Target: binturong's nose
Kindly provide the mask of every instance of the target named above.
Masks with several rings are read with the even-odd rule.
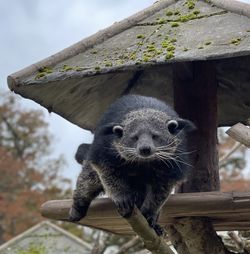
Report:
[[[155,152],[154,145],[151,135],[147,134],[148,133],[143,133],[143,134],[139,136],[139,139],[137,143],[137,149],[138,155],[144,158],[146,158],[151,157],[154,153]]]
[[[145,146],[141,146],[139,149],[139,154],[144,157],[150,157],[148,156],[152,155],[152,148],[149,146],[143,145]]]

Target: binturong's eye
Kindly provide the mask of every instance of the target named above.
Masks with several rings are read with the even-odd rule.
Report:
[[[167,127],[169,132],[174,135],[177,134],[180,130],[178,122],[175,120],[171,120],[167,122]]]
[[[112,130],[115,135],[120,138],[123,136],[123,127],[119,125],[115,125]]]
[[[169,132],[174,135],[178,134],[181,130],[185,129],[185,132],[189,132],[189,133],[197,130],[196,126],[190,121],[189,120],[178,118],[180,119],[175,120],[171,120],[167,122],[167,127]]]

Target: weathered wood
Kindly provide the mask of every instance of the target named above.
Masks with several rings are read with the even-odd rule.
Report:
[[[140,239],[139,236],[136,236],[134,237],[129,241],[125,243],[121,246],[120,246],[118,251],[114,254],[126,254],[129,249],[139,244],[140,243]]]
[[[237,192],[224,193],[220,192],[202,192],[200,193],[184,193],[171,195],[169,199],[162,210],[159,220],[161,225],[167,225],[176,224],[176,218],[191,216],[189,217],[199,217],[204,216],[210,218],[216,230],[250,230],[250,192],[241,193]],[[131,228],[125,220],[120,217],[116,210],[115,206],[109,198],[102,198],[93,201],[86,217],[79,222],[78,224],[100,229],[118,234],[134,234]],[[73,200],[55,200],[44,203],[41,208],[41,212],[44,217],[57,220],[67,220],[69,210]]]
[[[76,43],[71,46],[66,48],[61,51],[46,58],[19,71],[14,73],[8,77],[8,83],[10,90],[13,90],[15,86],[19,83],[20,76],[25,77],[29,76],[33,74],[41,68],[45,66],[49,66],[51,67],[72,57],[86,51],[87,49],[92,48],[96,45],[106,40],[107,40],[116,35],[123,32],[125,30],[130,28],[139,22],[151,15],[153,15],[157,12],[167,7],[175,2],[175,0],[163,0],[165,1],[160,1],[149,7],[123,20],[119,22],[116,22],[108,28],[101,30],[94,34]]]
[[[217,83],[215,71],[212,62],[196,62],[191,65],[187,63],[184,70],[184,63],[176,64],[174,68],[174,98],[175,108],[181,117],[186,118],[194,122],[198,129],[197,134],[191,141],[190,147],[196,147],[197,152],[196,163],[195,167],[188,181],[183,185],[182,192],[210,191],[219,189],[218,157],[216,146],[217,144]],[[193,73],[193,76],[187,75],[185,78],[185,73]],[[189,68],[189,72],[185,70]]]
[[[237,13],[241,15],[244,15],[250,18],[250,7],[248,3],[240,2],[242,1],[228,0],[210,0],[212,4],[215,4],[217,6],[227,10],[230,11]]]
[[[126,219],[133,229],[134,232],[138,235],[139,235],[142,240],[144,244],[144,247],[149,250],[154,254],[175,254],[164,239],[163,237],[159,237],[153,229],[149,227],[147,220],[144,217],[139,210],[135,207],[131,217]]]
[[[219,238],[214,230],[209,218],[206,217],[196,218],[187,217],[177,221],[174,228],[183,235],[185,235],[185,239],[184,239],[190,253],[201,254],[208,254],[212,253],[217,254],[230,254],[232,253],[225,248],[221,238]],[[197,232],[201,232],[201,236],[197,236]],[[221,244],[216,243],[213,239],[219,239],[215,241],[217,241]]]
[[[226,131],[226,132],[230,137],[239,142],[243,144],[249,148],[250,148],[250,128],[246,126],[241,123],[237,123]]]
[[[188,179],[181,187],[179,191],[184,192],[193,192],[219,190],[220,186],[218,164],[217,139],[217,82],[216,73],[213,62],[195,62],[189,67],[193,73],[193,77],[183,77],[183,67],[177,64],[174,68],[174,102],[175,108],[181,117],[189,119],[194,122],[197,127],[197,131],[195,136],[189,139],[189,147],[193,149],[195,147],[197,153],[193,170]],[[175,225],[176,230],[179,232],[190,253],[203,254],[225,254],[226,250],[221,240],[217,235],[213,227],[211,220],[206,218],[197,218],[195,219],[191,218],[179,219]],[[209,246],[207,242],[213,242],[213,246]]]
[[[228,234],[228,235],[234,242],[235,243],[238,250],[238,251],[242,252],[243,249],[244,251],[245,243],[238,235],[239,234],[235,234],[237,233],[233,231],[229,231]]]
[[[169,237],[174,247],[178,254],[190,254],[190,253],[187,246],[185,242],[182,238],[182,236],[176,229],[173,225],[171,225],[167,227],[167,232],[168,230]]]
[[[9,76],[8,81],[10,89],[26,98],[32,99],[49,110],[58,114],[82,128],[93,131],[101,115],[112,102],[130,89],[126,89],[126,84],[130,83],[133,78],[137,79],[136,86],[132,88],[133,93],[151,96],[166,100],[172,105],[172,74],[172,63],[187,61],[191,62],[201,60],[216,59],[216,68],[219,85],[219,124],[223,126],[230,126],[249,117],[250,93],[249,79],[250,65],[250,18],[234,14],[210,5],[201,1],[195,1],[195,9],[199,9],[200,13],[187,22],[179,22],[179,27],[171,27],[171,23],[166,20],[177,20],[176,16],[166,17],[167,10],[178,9],[180,13],[186,13],[186,5],[182,5],[183,1],[171,0],[162,0],[138,14],[123,21],[116,23],[112,26],[52,56]],[[160,34],[166,34],[174,45],[174,57],[168,60],[164,57],[167,53],[167,48],[163,48],[161,54],[153,54],[144,62],[149,41],[156,43],[155,49],[162,48]],[[140,33],[145,37],[140,44],[137,37]],[[210,26],[214,28],[212,39],[208,32]],[[159,19],[165,21],[157,29]],[[135,74],[142,70],[140,77]],[[247,8],[239,7],[244,12]],[[66,65],[68,71],[63,70]],[[45,66],[52,69],[44,69]]]

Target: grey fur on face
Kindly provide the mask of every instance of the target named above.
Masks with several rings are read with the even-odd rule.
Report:
[[[120,133],[120,139],[113,142],[113,145],[120,156],[129,162],[141,161],[160,160],[170,158],[174,158],[174,154],[180,141],[179,137],[171,134],[168,129],[168,122],[172,120],[170,116],[165,113],[158,110],[152,109],[139,109],[131,112],[127,114],[119,129],[123,133]]]

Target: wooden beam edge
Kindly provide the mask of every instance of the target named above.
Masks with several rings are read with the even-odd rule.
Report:
[[[203,192],[199,193],[187,193],[171,195],[168,201],[162,210],[161,215],[159,220],[160,224],[164,226],[174,224],[178,218],[190,216],[193,217],[210,217],[216,230],[235,230],[250,229],[250,192],[246,192],[242,193],[238,192],[229,192],[225,193],[221,192]],[[81,220],[77,224],[120,234],[134,234],[127,221],[121,218],[111,200],[107,198],[93,200],[86,217]],[[68,213],[72,203],[72,200],[56,200],[48,201],[42,205],[40,211],[43,216],[50,219],[57,220],[67,221]]]
[[[230,137],[244,145],[250,148],[250,128],[241,123],[237,123],[227,130],[226,132]]]

